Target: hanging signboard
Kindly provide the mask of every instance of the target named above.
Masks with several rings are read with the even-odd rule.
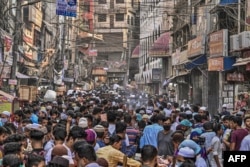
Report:
[[[208,60],[208,71],[222,71],[224,68],[224,61],[223,57],[218,57],[220,58],[212,58]]]
[[[162,69],[160,68],[155,68],[153,69],[152,70],[152,82],[161,82],[161,77]]]
[[[59,15],[72,17],[76,17],[77,7],[77,0],[57,0],[56,10],[56,14]]]
[[[226,29],[222,29],[222,30],[215,32],[209,35],[209,40],[208,44],[209,50],[209,56],[212,57],[228,56],[228,30]]]

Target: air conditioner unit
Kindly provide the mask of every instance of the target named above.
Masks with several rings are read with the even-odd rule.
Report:
[[[89,47],[89,44],[85,43],[80,45],[82,46],[80,47],[87,48]]]
[[[250,31],[243,31],[245,32],[241,32],[239,35],[239,48],[242,49],[249,48],[250,46]]]
[[[230,52],[236,51],[239,50],[239,35],[231,35],[230,38]]]

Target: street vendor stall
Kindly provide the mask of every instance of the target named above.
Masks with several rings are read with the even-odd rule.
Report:
[[[11,95],[5,92],[0,90],[0,113],[4,111],[14,112],[14,111],[19,109],[19,103],[18,99]]]

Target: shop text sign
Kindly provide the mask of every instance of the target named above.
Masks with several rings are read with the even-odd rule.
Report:
[[[224,58],[222,57],[218,57],[220,58],[214,58],[208,59],[208,71],[222,71],[224,68]]]
[[[198,36],[198,37],[194,39],[189,41],[188,44],[188,49],[187,54],[189,58],[204,54],[205,48],[205,40],[204,36]]]
[[[73,17],[76,17],[77,13],[76,15],[77,7],[77,0],[57,0],[56,13],[58,15]]]
[[[213,33],[209,35],[209,44],[208,42],[209,50],[209,55],[210,57],[214,57],[227,56],[228,54],[228,30],[226,29],[224,29]]]

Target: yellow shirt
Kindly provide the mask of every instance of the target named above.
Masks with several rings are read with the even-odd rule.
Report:
[[[106,159],[109,164],[109,167],[117,167],[118,163],[123,163],[123,159],[125,155],[120,151],[114,148],[110,145],[108,146],[103,147],[99,149],[98,149],[96,153],[98,158],[102,158]],[[130,158],[127,158],[127,165],[131,167],[140,167],[141,165],[141,163],[137,161]]]

